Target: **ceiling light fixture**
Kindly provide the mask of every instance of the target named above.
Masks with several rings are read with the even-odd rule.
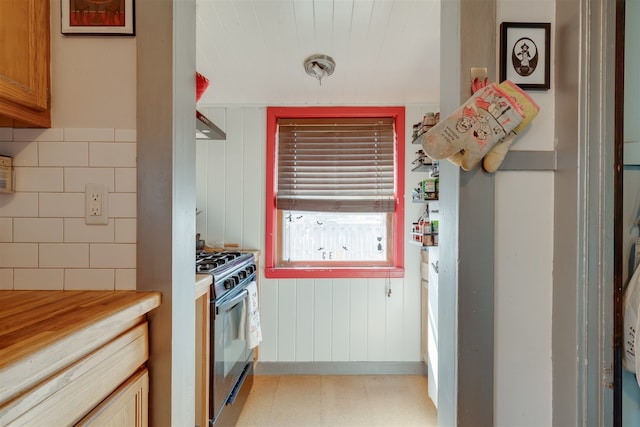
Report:
[[[327,77],[333,74],[336,65],[334,60],[330,56],[318,54],[313,55],[305,59],[304,63],[304,67],[307,74],[317,79],[321,86],[322,79]]]

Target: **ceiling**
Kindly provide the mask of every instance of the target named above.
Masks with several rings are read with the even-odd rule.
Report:
[[[437,104],[439,99],[440,33],[440,0],[196,0],[196,69],[210,80],[210,85],[197,105],[402,105],[426,103]],[[337,62],[333,75],[319,82],[304,72],[303,60],[313,54],[330,55]]]

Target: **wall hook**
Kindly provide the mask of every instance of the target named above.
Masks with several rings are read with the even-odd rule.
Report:
[[[433,262],[431,264],[437,275],[438,273],[439,275],[439,261],[436,261],[435,265]]]

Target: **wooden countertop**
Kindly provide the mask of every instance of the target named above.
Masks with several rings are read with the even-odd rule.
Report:
[[[206,294],[209,289],[212,282],[212,276],[209,274],[196,274],[196,280],[195,287],[196,285],[195,294],[195,298],[196,300]]]
[[[119,335],[123,328],[136,325],[146,313],[160,305],[161,296],[159,292],[113,291],[35,291],[0,291],[0,403],[8,400],[74,361],[93,351]]]

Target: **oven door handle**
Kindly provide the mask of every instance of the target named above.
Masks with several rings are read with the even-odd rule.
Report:
[[[216,314],[220,314],[221,312],[225,312],[231,309],[232,308],[247,297],[249,293],[247,289],[244,289],[241,293],[234,297],[230,300],[223,303],[217,307],[216,308]]]

